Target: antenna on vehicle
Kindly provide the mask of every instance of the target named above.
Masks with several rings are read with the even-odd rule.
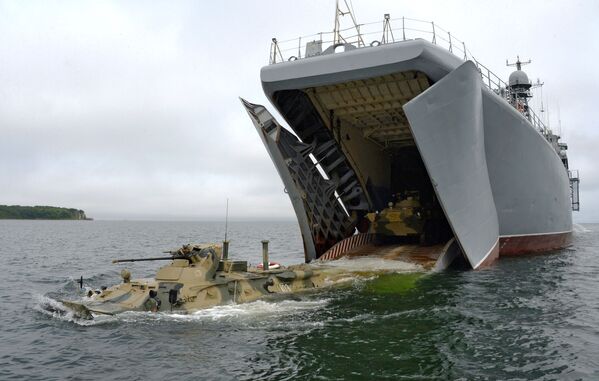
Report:
[[[227,197],[226,202],[226,210],[225,227],[225,233],[224,240],[227,241],[228,225],[228,216],[229,204],[229,200]]]
[[[229,241],[227,240],[228,228],[228,216],[229,204],[229,200],[227,197],[226,204],[226,208],[225,229],[225,234],[223,243],[222,256],[222,260],[227,260],[228,258],[228,253]]]

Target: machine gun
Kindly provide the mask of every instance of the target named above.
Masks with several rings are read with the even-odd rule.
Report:
[[[219,245],[209,244],[207,245],[185,245],[180,248],[174,250],[164,251],[164,253],[172,254],[170,255],[172,256],[144,258],[122,259],[116,259],[111,262],[114,263],[133,262],[148,261],[172,260],[179,259],[183,259],[188,260],[190,264],[193,263],[198,262],[202,259],[212,255],[213,260],[220,257],[219,253],[220,249]]]
[[[177,259],[185,259],[190,261],[190,258],[186,256],[171,256],[169,257],[158,257],[144,258],[122,259],[116,259],[112,260],[112,264],[113,263],[134,262],[149,261],[172,260]]]

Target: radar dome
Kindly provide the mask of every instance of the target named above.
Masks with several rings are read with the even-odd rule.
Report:
[[[531,86],[530,82],[526,73],[521,70],[517,70],[510,74],[509,79],[509,85],[510,87],[514,86],[523,87],[529,87]]]

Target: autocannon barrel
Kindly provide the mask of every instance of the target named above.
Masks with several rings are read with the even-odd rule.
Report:
[[[143,258],[123,259],[116,259],[111,262],[113,263],[131,262],[148,261],[171,260],[178,259],[188,259],[187,257],[181,256],[171,256],[167,257],[161,257]]]

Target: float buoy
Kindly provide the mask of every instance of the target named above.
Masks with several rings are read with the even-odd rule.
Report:
[[[281,266],[279,263],[275,262],[269,262],[269,270],[272,270],[281,268]],[[263,263],[259,263],[257,266],[258,269],[263,269]]]

